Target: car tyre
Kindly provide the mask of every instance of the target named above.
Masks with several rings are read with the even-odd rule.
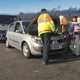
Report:
[[[27,43],[23,43],[22,48],[22,54],[27,58],[31,58],[31,54],[30,49]]]

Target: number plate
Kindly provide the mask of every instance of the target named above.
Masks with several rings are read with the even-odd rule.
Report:
[[[62,45],[58,44],[58,43],[53,41],[51,45],[51,49],[61,49],[62,47]]]

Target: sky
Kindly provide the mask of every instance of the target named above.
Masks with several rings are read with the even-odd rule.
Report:
[[[29,13],[33,12],[37,12],[41,10],[41,8],[45,8],[49,10],[54,9],[52,8],[66,9],[70,7],[76,8],[74,7],[79,8],[80,8],[80,0],[0,0],[0,14],[19,14],[20,12]]]

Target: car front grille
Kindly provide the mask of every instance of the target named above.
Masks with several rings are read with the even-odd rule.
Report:
[[[66,41],[66,39],[65,38],[57,40],[57,42],[62,43]]]

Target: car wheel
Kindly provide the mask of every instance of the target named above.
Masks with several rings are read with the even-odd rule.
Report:
[[[23,55],[27,58],[30,58],[31,57],[31,53],[29,47],[27,43],[23,43],[22,50]]]
[[[9,44],[8,40],[6,40],[6,47],[9,48],[11,47]]]

